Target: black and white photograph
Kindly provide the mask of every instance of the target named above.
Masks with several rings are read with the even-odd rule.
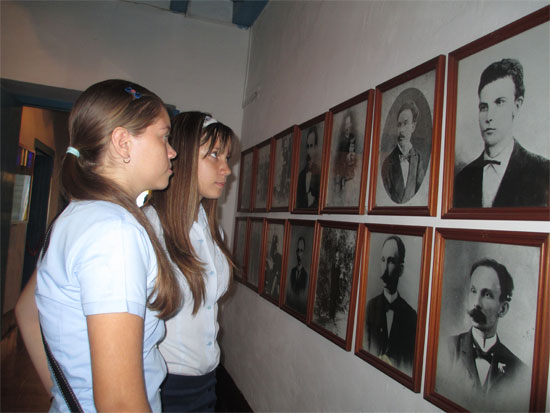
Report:
[[[246,248],[247,234],[248,218],[238,217],[235,222],[234,242],[233,247],[233,251],[235,262],[237,266],[237,270],[235,273],[237,279],[242,279],[244,275],[245,271]]]
[[[327,337],[348,350],[351,345],[351,337],[357,288],[359,260],[358,253],[359,225],[355,223],[350,223],[319,221],[320,240],[317,269],[315,279],[313,312],[312,317],[312,326],[322,334],[326,336],[325,332],[331,333]]]
[[[547,303],[538,299],[539,276],[548,270],[541,267],[549,258],[540,256],[548,245],[548,234],[518,233],[487,231],[438,229],[436,243],[441,246],[438,265],[434,266],[434,285],[439,288],[432,288],[432,309],[433,319],[430,334],[438,337],[438,349],[432,349],[432,361],[427,375],[431,378],[427,386],[428,396],[439,395],[454,403],[443,406],[452,410],[463,409],[474,411],[531,411],[540,401],[531,400],[531,381],[533,374],[535,351],[537,317],[548,312]],[[539,357],[547,362],[537,366],[546,377],[548,369],[546,347],[546,357]],[[440,309],[439,318],[434,315]]]
[[[322,212],[364,213],[364,207],[366,180],[366,170],[368,163],[374,91],[369,90],[331,109],[330,152],[329,150],[328,164],[325,168],[328,174],[326,192]]]
[[[284,297],[283,308],[304,322],[307,312],[308,298],[314,242],[315,223],[312,221],[305,221],[289,220],[289,241],[286,254],[287,260],[284,288]]]
[[[256,177],[255,182],[255,193],[253,211],[266,211],[268,206],[267,203],[267,199],[269,184],[270,165],[271,155],[271,142],[269,140],[257,146],[256,153],[257,164],[255,168],[254,176]]]
[[[387,227],[384,232],[379,232],[378,226],[369,227],[368,254],[365,261],[366,281],[366,293],[363,302],[362,326],[360,349],[375,357],[408,376],[412,377],[415,358],[420,298],[420,289],[423,271],[424,234],[427,230],[421,229],[415,234],[409,229],[408,233],[402,231],[396,232],[396,228]]]
[[[320,191],[323,152],[324,132],[326,115],[324,114],[300,125],[300,142],[298,160],[298,171],[296,189],[295,207],[292,212],[307,213],[317,213],[319,209]]]
[[[293,142],[294,132],[297,127],[292,127],[274,137],[274,161],[271,206],[270,211],[289,211],[292,164]]]
[[[241,211],[246,212],[251,210],[251,202],[253,170],[254,150],[255,149],[251,148],[246,151],[242,152],[241,157],[240,174],[239,197],[239,201],[238,210]]]
[[[386,116],[381,140],[380,151],[382,162],[380,172],[384,190],[394,203],[401,204],[406,204],[416,196],[424,181],[430,159],[432,128],[432,116],[430,107],[426,98],[420,89],[413,87],[406,87],[393,101]],[[427,190],[418,195],[418,200],[425,204],[427,200]],[[431,72],[432,77],[435,72]]]
[[[548,115],[550,111],[550,27],[547,10],[545,16],[535,13],[457,50],[449,55],[448,106],[453,115],[447,123],[446,179],[452,186],[452,203],[449,195],[444,203],[444,212],[464,214],[466,208],[471,218],[481,218],[550,219],[549,196],[550,162],[550,121]],[[521,208],[537,208],[537,210],[522,211]]]
[[[262,243],[264,219],[262,218],[250,218],[249,228],[248,255],[246,273],[246,284],[250,286],[253,289],[257,291],[259,286],[259,276],[261,269],[261,250],[259,247]]]
[[[387,213],[393,209],[393,213],[424,215],[435,215],[435,196],[437,189],[437,182],[441,127],[444,64],[445,60],[444,56],[440,56],[378,86],[376,92],[375,124],[373,142],[373,165],[371,169],[371,191],[369,203],[369,213]]]
[[[266,232],[264,273],[262,295],[268,298],[275,303],[279,302],[283,260],[285,225],[284,220],[273,220],[267,219],[266,224],[267,229]]]

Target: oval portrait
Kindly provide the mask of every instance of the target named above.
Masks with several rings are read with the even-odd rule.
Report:
[[[429,167],[432,144],[433,118],[429,103],[423,93],[415,87],[403,90],[393,102],[384,122],[384,126],[380,146],[380,174],[386,193],[394,203],[403,204],[411,200],[418,192],[425,179],[429,182]]]

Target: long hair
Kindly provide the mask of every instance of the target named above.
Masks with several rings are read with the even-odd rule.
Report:
[[[204,198],[200,201],[198,182],[198,172],[199,148],[203,145],[208,144],[207,157],[211,154],[217,143],[222,153],[227,148],[231,150],[234,133],[230,128],[218,122],[209,125],[203,128],[204,121],[208,114],[200,112],[186,112],[178,114],[172,121],[171,144],[179,155],[173,161],[173,167],[174,171],[170,185],[166,190],[153,192],[151,203],[158,213],[163,229],[166,246],[169,256],[185,277],[189,285],[194,301],[192,314],[196,314],[200,306],[204,302],[206,290],[203,274],[204,265],[195,254],[189,235],[193,222],[197,219],[200,206],[199,201],[204,208],[213,240],[223,253],[229,264],[231,278],[235,265],[230,252],[223,240],[216,218],[217,200]]]
[[[69,200],[98,200],[107,201],[121,206],[131,213],[144,228],[149,236],[156,255],[158,266],[158,273],[154,289],[147,302],[148,307],[159,312],[159,318],[167,319],[176,312],[181,302],[181,294],[177,278],[174,273],[151,224],[141,209],[137,207],[135,200],[113,181],[100,174],[98,170],[103,164],[106,151],[110,142],[112,133],[116,127],[125,127],[132,135],[139,135],[166,110],[161,99],[153,93],[137,84],[122,80],[107,80],[90,86],[77,100],[69,116],[69,134],[71,145],[79,151],[80,155],[66,154],[63,160],[61,172],[62,189]]]

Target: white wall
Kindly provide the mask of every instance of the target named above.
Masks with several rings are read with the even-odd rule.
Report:
[[[211,112],[216,118],[232,127],[240,136],[242,120],[242,101],[247,59],[249,32],[233,26],[216,24],[189,19],[184,16],[144,4],[116,1],[1,1],[1,76],[10,79],[72,89],[81,90],[98,81],[110,78],[120,78],[134,81],[153,90],[166,102],[174,105],[180,110],[201,110]],[[231,238],[234,209],[238,179],[228,186],[222,211],[222,225]],[[238,167],[232,169],[238,174]]]
[[[245,108],[242,133],[243,149],[247,149],[294,124],[300,124],[348,98],[377,85],[440,54],[447,54],[459,47],[542,7],[549,2],[439,1],[373,1],[293,2],[271,1],[252,28],[250,59],[245,97],[251,100]],[[423,399],[423,392],[415,394],[350,352],[346,352],[242,285],[238,283],[222,310],[222,346],[225,365],[255,411],[438,411],[436,407]],[[454,227],[549,232],[549,222],[444,220],[440,218],[441,205],[439,201],[437,217],[406,217],[330,215],[329,219],[375,223],[387,223],[436,227]],[[272,213],[269,217],[292,218],[288,213]],[[319,218],[299,216],[305,219]]]

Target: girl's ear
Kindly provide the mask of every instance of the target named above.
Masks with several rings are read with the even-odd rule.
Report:
[[[115,152],[120,158],[125,159],[130,159],[131,141],[131,136],[127,129],[123,127],[116,127],[113,131],[111,137],[111,143],[113,148]]]

